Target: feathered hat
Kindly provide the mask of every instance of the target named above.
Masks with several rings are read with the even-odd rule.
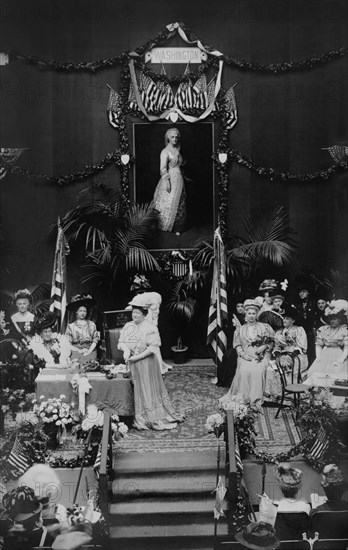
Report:
[[[276,476],[279,482],[280,487],[285,489],[289,489],[294,488],[298,489],[301,487],[303,474],[300,469],[294,468],[287,463],[280,463],[276,469]]]

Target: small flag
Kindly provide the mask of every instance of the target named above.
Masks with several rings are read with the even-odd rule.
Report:
[[[19,441],[18,437],[16,437],[11,451],[8,457],[7,462],[13,467],[17,474],[18,472],[18,477],[24,474],[29,468],[31,464],[29,461],[20,441]]]
[[[208,106],[207,87],[206,76],[202,75],[196,82],[193,88],[193,107],[203,110],[205,110]]]
[[[221,237],[220,228],[216,228],[214,235],[214,258],[213,277],[210,302],[208,327],[207,340],[207,344],[211,346],[215,356],[216,366],[220,366],[227,347],[227,337],[225,329],[228,314],[227,305],[226,276],[226,269],[224,245]]]
[[[233,85],[227,92],[225,96],[225,106],[227,115],[226,124],[226,129],[231,130],[237,122],[237,109],[234,91]]]
[[[64,330],[64,321],[66,308],[67,294],[67,282],[66,261],[66,257],[69,253],[69,247],[64,235],[62,228],[58,221],[58,230],[54,260],[52,281],[51,294],[52,303],[49,310],[55,312],[60,320],[60,329],[62,333]]]
[[[332,146],[327,149],[329,152],[334,161],[337,163],[347,162],[348,160],[348,146],[338,145],[334,145],[336,146]]]
[[[323,457],[329,446],[329,441],[325,430],[321,427],[318,433],[314,443],[307,453],[306,453],[309,458],[316,460],[318,460]]]
[[[215,495],[214,514],[214,518],[218,520],[220,517],[224,517],[225,515],[224,511],[223,510],[223,504],[225,495],[227,491],[222,481],[221,475],[220,477],[219,475],[217,487],[214,489]]]
[[[159,111],[163,111],[168,109],[174,106],[174,96],[171,88],[168,82],[158,81],[157,86],[160,92],[158,99],[158,104],[157,106]],[[166,75],[166,72],[163,63],[161,65],[161,70],[160,75]]]
[[[139,88],[141,92],[142,101],[145,109],[148,111],[157,111],[157,104],[161,91],[156,85],[154,81],[148,76],[141,71],[139,81],[140,79],[140,84]]]
[[[93,466],[94,471],[97,479],[99,479],[99,473],[101,461],[101,455],[102,447],[100,442],[98,449],[97,455]]]
[[[115,128],[119,128],[119,120],[122,108],[122,104],[121,99],[118,93],[110,87],[110,93],[108,105],[107,110],[109,123]]]
[[[128,99],[129,108],[133,110],[138,110],[138,105],[135,92],[134,86],[132,81],[131,79],[130,83]]]

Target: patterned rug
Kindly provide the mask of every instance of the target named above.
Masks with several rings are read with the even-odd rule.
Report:
[[[134,429],[130,430],[128,436],[117,444],[117,452],[169,452],[174,450],[178,452],[211,450],[216,448],[216,439],[214,434],[208,434],[204,425],[208,415],[218,412],[217,402],[220,397],[226,393],[226,389],[214,386],[210,381],[214,373],[214,368],[207,366],[201,366],[175,365],[172,371],[165,375],[165,384],[167,388],[173,405],[175,409],[186,414],[186,420],[174,430],[161,432],[151,431],[140,432]],[[288,411],[284,411],[275,420],[276,409],[270,408],[264,408],[255,426],[258,433],[257,440],[257,448],[273,453],[287,450],[299,441],[299,434]]]

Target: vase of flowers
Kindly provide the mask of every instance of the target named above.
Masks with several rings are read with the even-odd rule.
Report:
[[[43,421],[43,430],[49,438],[48,446],[55,448],[64,441],[66,434],[66,428],[73,423],[74,419],[73,420],[71,405],[65,402],[65,395],[61,394],[59,398],[51,398],[45,399],[45,396],[40,396],[40,404],[36,404],[36,413],[40,421]]]

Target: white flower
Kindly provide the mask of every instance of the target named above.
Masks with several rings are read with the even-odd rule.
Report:
[[[67,424],[68,423],[68,419],[67,418],[63,418],[62,421],[63,424]]]
[[[205,426],[208,432],[211,432],[215,430],[213,429],[219,427],[224,423],[224,419],[221,414],[217,413],[212,415],[211,415],[207,418]]]
[[[57,420],[58,419],[58,415],[56,414],[54,414],[52,418],[54,419],[52,420]]]
[[[61,394],[60,397],[60,399],[65,399],[66,398],[65,394]]]
[[[56,423],[57,427],[58,426],[62,424],[62,421],[61,420],[57,420]]]
[[[124,435],[128,432],[128,428],[127,425],[122,422],[120,422],[118,426],[118,431],[123,435]]]
[[[40,399],[44,399],[45,397],[46,396],[42,395],[41,394]]]

